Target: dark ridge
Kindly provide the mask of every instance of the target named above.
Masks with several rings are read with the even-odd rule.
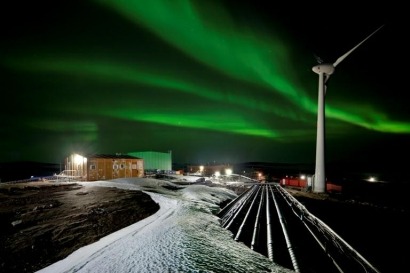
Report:
[[[64,167],[59,164],[53,163],[47,163],[27,161],[20,161],[16,162],[12,162],[0,163],[0,182],[6,182],[27,179],[33,178],[34,179],[49,176],[51,176],[56,173],[60,173],[61,169]]]

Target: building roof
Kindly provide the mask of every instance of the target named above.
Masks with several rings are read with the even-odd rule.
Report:
[[[85,157],[90,158],[99,158],[116,159],[141,159],[141,158],[124,154],[92,154]]]

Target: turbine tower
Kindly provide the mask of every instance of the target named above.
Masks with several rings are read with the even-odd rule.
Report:
[[[346,53],[337,59],[333,64],[329,63],[320,63],[312,68],[313,71],[319,75],[318,102],[317,125],[316,153],[316,162],[314,179],[313,184],[313,192],[324,193],[326,189],[325,184],[325,142],[325,105],[326,83],[331,75],[335,72],[335,67],[357,48],[379,30],[384,26],[382,25],[358,44]]]

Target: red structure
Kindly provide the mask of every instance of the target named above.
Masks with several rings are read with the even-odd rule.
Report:
[[[310,191],[312,186],[311,178],[310,177],[306,178],[294,177],[285,177],[287,178],[282,178],[280,181],[280,185],[284,187],[289,187],[298,189],[306,191]],[[342,186],[333,183],[328,181],[326,181],[326,192],[331,193],[341,193],[342,191]]]

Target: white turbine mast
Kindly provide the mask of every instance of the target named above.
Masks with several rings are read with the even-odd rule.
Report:
[[[337,65],[341,62],[357,48],[374,34],[384,26],[382,25],[358,44],[350,50],[343,55],[338,58],[333,64],[329,63],[320,63],[312,68],[313,71],[319,75],[318,102],[317,125],[316,153],[316,162],[314,179],[313,184],[313,191],[319,193],[324,193],[326,190],[325,179],[326,181],[325,172],[325,127],[325,103],[324,105],[326,90],[327,88],[326,83],[331,75],[333,74]]]

